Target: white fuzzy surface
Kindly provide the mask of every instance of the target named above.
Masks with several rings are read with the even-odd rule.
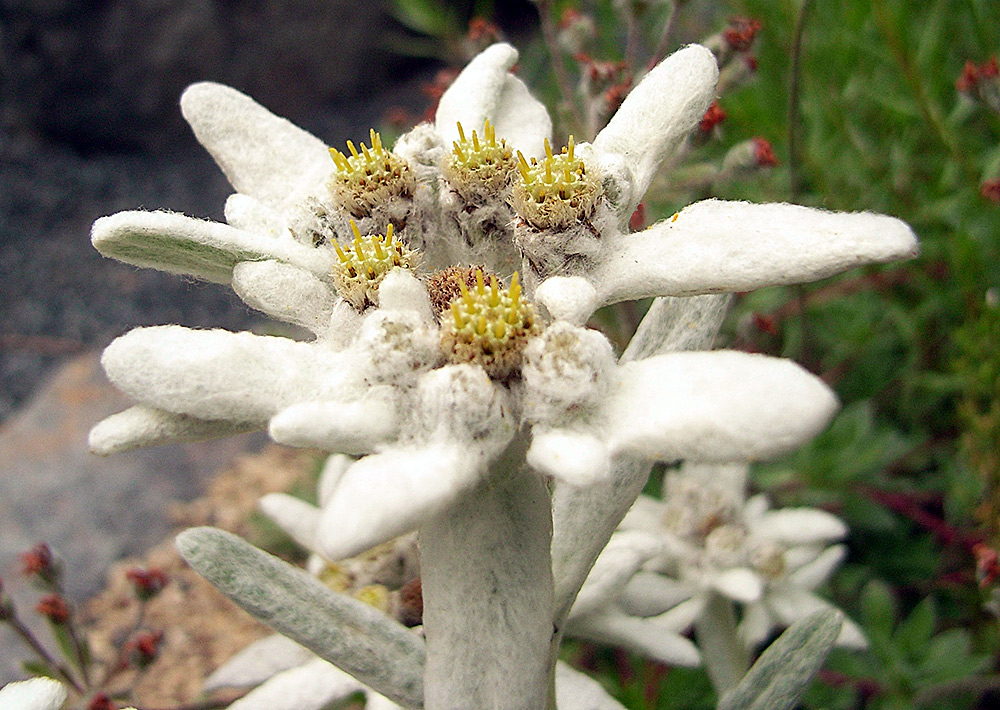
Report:
[[[12,682],[0,689],[0,707],[4,710],[60,710],[67,697],[67,692],[61,683],[53,679],[39,677],[24,681]]]
[[[714,98],[718,69],[714,55],[701,45],[690,45],[672,54],[646,75],[628,95],[607,125],[597,136],[593,144],[596,151],[620,156],[631,170],[633,177],[632,193],[625,213],[629,215],[641,199],[661,162],[673,152],[699,122]]]
[[[273,208],[282,209],[301,191],[321,182],[335,169],[327,146],[317,138],[288,121],[273,114],[247,96],[232,88],[208,81],[191,85],[181,97],[182,113],[192,128],[198,141],[207,149],[236,190],[252,197]]]
[[[447,148],[459,138],[456,122],[461,122],[468,136],[472,130],[482,131],[485,119],[489,119],[496,128],[496,137],[506,139],[508,144],[529,156],[542,154],[543,140],[551,135],[551,121],[543,104],[533,98],[521,80],[509,73],[510,68],[517,62],[518,51],[508,44],[500,43],[491,46],[475,57],[464,69],[440,99],[435,118],[435,126]]]
[[[233,270],[232,288],[246,304],[278,320],[301,326],[316,334],[326,333],[337,298],[330,286],[309,272],[286,263],[274,260],[237,263]]]
[[[644,231],[619,237],[616,248],[591,277],[602,304],[653,296],[742,291],[765,287],[814,281],[859,265],[909,258],[917,254],[916,238],[909,226],[896,218],[870,213],[838,213],[795,205],[722,201],[713,199],[691,204],[673,218],[662,221]]]
[[[110,380],[120,389],[140,402],[168,411],[205,419],[239,421],[264,421],[291,404],[316,399],[332,399],[356,388],[350,368],[338,366],[337,355],[319,347],[282,338],[216,330],[192,330],[175,325],[136,329],[112,342],[102,355],[102,364]]]
[[[138,405],[100,421],[90,432],[88,442],[91,452],[103,456],[127,451],[141,447],[176,442],[198,442],[261,429],[265,426],[263,421],[249,422],[201,419],[187,415],[170,413],[150,406]]]
[[[723,350],[709,353],[673,353],[622,365],[619,370],[620,383],[606,407],[609,436],[617,450],[653,460],[691,459],[720,462],[759,460],[788,452],[822,431],[838,407],[836,397],[824,383],[791,361]]]

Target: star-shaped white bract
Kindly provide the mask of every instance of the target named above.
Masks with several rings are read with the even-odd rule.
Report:
[[[818,610],[832,607],[814,591],[829,579],[846,555],[846,547],[836,543],[848,533],[845,523],[822,510],[803,508],[769,509],[765,495],[744,498],[746,465],[683,465],[680,471],[666,477],[662,501],[641,495],[615,535],[660,544],[659,555],[650,555],[626,583],[625,604],[639,617],[668,613],[691,623],[704,613],[708,595],[717,594],[743,606],[744,612],[738,633],[745,644],[752,647],[765,641],[773,630],[784,628]],[[864,636],[853,622],[845,619],[838,643],[849,648],[866,648]]]

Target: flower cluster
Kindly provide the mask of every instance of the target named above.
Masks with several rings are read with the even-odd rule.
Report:
[[[618,359],[605,337],[583,325],[598,307],[623,300],[727,292],[817,279],[858,264],[901,258],[915,253],[913,232],[899,220],[873,214],[837,214],[795,206],[704,200],[637,234],[627,224],[659,166],[700,122],[713,98],[718,71],[712,53],[699,46],[684,47],[646,75],[591,144],[570,140],[563,153],[552,152],[548,112],[509,71],[518,56],[512,47],[498,43],[476,57],[442,96],[434,123],[419,125],[388,150],[373,131],[370,145],[341,154],[228,87],[198,83],[181,99],[184,116],[235,187],[222,225],[164,212],[128,212],[97,220],[92,237],[97,250],[116,259],[230,284],[247,305],[313,332],[311,341],[168,326],[136,329],[110,344],[101,361],[111,381],[139,403],[95,427],[90,446],[102,454],[165,441],[202,439],[265,427],[275,441],[357,456],[332,482],[310,529],[315,547],[329,562],[344,559],[410,531],[419,530],[427,651],[425,693],[441,705],[486,706],[516,672],[524,682],[518,696],[524,707],[544,705],[552,630],[560,628],[587,572],[637,492],[653,460],[748,461],[787,451],[821,430],[837,406],[826,385],[788,361],[732,352],[671,352],[673,321],[651,308],[635,350]],[[487,636],[498,664],[465,674]],[[462,627],[514,619],[499,633]],[[392,687],[374,688],[398,702]]]

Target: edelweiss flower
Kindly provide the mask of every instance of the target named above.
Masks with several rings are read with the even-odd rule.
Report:
[[[744,499],[746,465],[712,466],[685,464],[679,472],[666,477],[662,501],[641,495],[615,535],[641,539],[647,547],[657,540],[661,547],[658,554],[648,556],[629,579],[623,597],[635,618],[667,614],[674,620],[687,619],[688,625],[706,613],[707,600],[715,593],[744,607],[739,637],[748,647],[763,643],[775,628],[784,628],[818,610],[832,606],[813,592],[829,578],[847,553],[844,545],[830,545],[846,536],[847,526],[833,515],[820,510],[801,508],[769,510],[765,495]],[[867,644],[858,626],[845,618],[837,644],[852,648],[865,648]]]
[[[435,126],[420,125],[388,151],[374,132],[369,145],[337,152],[230,88],[196,84],[181,99],[185,116],[238,192],[226,204],[227,226],[167,213],[127,212],[97,221],[92,240],[101,253],[132,263],[229,283],[251,307],[312,331],[312,341],[166,326],[134,330],[108,346],[102,361],[111,381],[141,404],[96,426],[90,444],[100,454],[168,440],[206,438],[266,426],[275,441],[360,456],[340,477],[325,503],[316,531],[316,546],[329,559],[348,557],[408,531],[419,528],[428,637],[426,684],[444,705],[452,687],[458,704],[485,702],[516,674],[534,698],[548,686],[548,647],[591,563],[636,492],[634,480],[655,460],[746,461],[785,452],[820,431],[837,405],[822,382],[787,361],[733,352],[657,354],[639,361],[619,362],[604,336],[580,326],[600,304],[652,295],[707,293],[814,279],[860,263],[908,256],[916,249],[912,232],[898,220],[874,215],[839,215],[786,205],[704,202],[638,235],[623,228],[660,163],[698,122],[712,97],[718,69],[705,48],[688,46],[649,73],[594,142],[552,152],[544,109],[508,71],[517,57],[513,48],[498,44],[476,58],[442,99]],[[547,484],[549,478],[577,492],[613,486],[608,505],[578,507],[556,487],[555,540]],[[473,643],[503,660],[487,679],[464,677]],[[599,512],[601,521],[581,532],[589,542],[567,555],[566,536]],[[456,260],[484,265],[419,278],[412,269],[452,267]],[[522,154],[540,140],[546,153],[530,160]],[[505,277],[520,260],[524,285]],[[556,610],[552,606],[552,565],[557,567]],[[496,594],[497,570],[503,570],[505,595]],[[502,618],[504,635],[491,631]],[[508,152],[519,154],[510,170]]]

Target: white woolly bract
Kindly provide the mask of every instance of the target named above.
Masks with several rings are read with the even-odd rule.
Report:
[[[522,81],[508,72],[517,63],[518,51],[508,44],[499,43],[487,48],[470,62],[441,97],[435,117],[435,125],[447,149],[459,137],[456,122],[461,122],[466,131],[481,130],[487,118],[495,127],[498,138],[504,138],[514,148],[528,155],[540,155],[543,148],[543,140],[551,135],[551,121],[543,104],[534,99]]]
[[[233,268],[232,285],[235,292],[246,304],[278,320],[301,326],[318,335],[326,332],[337,299],[329,285],[309,272],[286,263],[274,260],[239,262]]]
[[[707,200],[690,205],[675,216],[638,233],[621,236],[605,262],[594,272],[592,279],[600,304],[661,295],[692,295],[702,293],[744,291],[770,286],[814,281],[862,264],[909,258],[917,254],[916,238],[911,229],[899,219],[870,213],[837,213],[790,204],[761,204]]]
[[[633,180],[624,211],[626,216],[631,214],[647,189],[657,168],[680,144],[701,119],[714,98],[718,69],[714,56],[708,49],[699,45],[690,45],[672,54],[646,75],[628,95],[607,125],[597,136],[593,144],[597,152],[618,155],[632,172]]]
[[[279,210],[284,209],[299,192],[320,182],[335,168],[326,146],[323,142],[285,119],[276,116],[239,91],[220,84],[203,82],[191,85],[180,98],[182,112],[198,140],[209,152],[236,190]]]
[[[265,421],[282,409],[298,402],[319,399],[331,399],[358,391],[360,376],[344,363],[343,357],[319,347],[282,338],[216,330],[191,330],[176,325],[135,329],[112,342],[102,355],[102,364],[110,380],[120,389],[141,402],[168,411],[205,419],[239,421]]]
[[[615,450],[664,462],[680,458],[719,462],[757,460],[790,451],[817,434],[826,425],[838,407],[835,395],[822,381],[790,361],[736,352],[721,351],[706,353],[673,353],[619,366],[619,382],[605,408],[608,425],[607,435]]]
[[[168,412],[145,405],[138,405],[100,421],[89,433],[88,446],[93,453],[104,456],[127,451],[141,447],[176,442],[195,442],[224,437],[256,430],[263,428],[263,421],[248,421],[210,420]]]

